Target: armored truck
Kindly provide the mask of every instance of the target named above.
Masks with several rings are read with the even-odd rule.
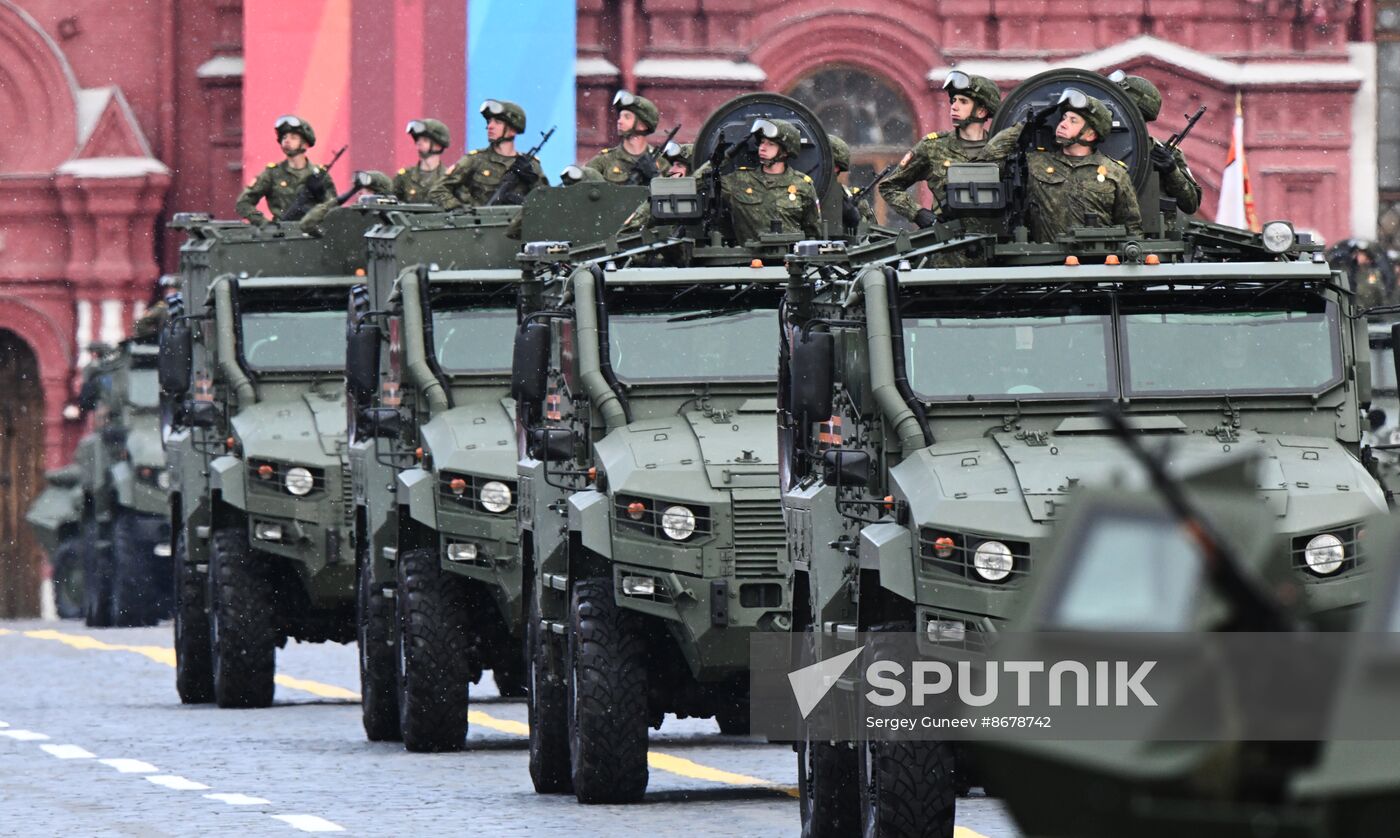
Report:
[[[82,501],[81,515],[84,618],[89,626],[150,626],[169,613],[172,596],[167,569],[170,550],[168,523],[164,515],[169,480],[160,440],[156,371],[157,349],[152,343],[129,340],[99,352],[86,372],[78,406],[92,418],[92,430],[79,441],[73,460],[78,469]]]
[[[1308,620],[1323,628],[1344,628],[1371,583],[1357,537],[1364,518],[1388,508],[1372,462],[1361,455],[1362,412],[1371,384],[1365,326],[1344,283],[1285,222],[1270,222],[1261,234],[1159,216],[1156,237],[1129,238],[1123,228],[1079,228],[1053,244],[935,229],[851,250],[849,268],[795,277],[788,303],[793,362],[780,397],[788,540],[793,559],[794,622],[824,658],[854,631],[916,631],[934,642],[977,650],[1014,616],[1050,529],[1077,488],[1141,479],[1140,471],[1110,444],[1096,406],[1105,400],[1122,406],[1134,431],[1169,449],[1172,467],[1196,466],[1245,449],[1261,457],[1257,493],[1287,545],[1272,558],[1296,581]],[[977,780],[949,742],[798,742],[803,829],[813,835],[844,834],[859,824],[880,834],[908,815],[930,835],[952,835],[955,794]],[[978,248],[984,267],[930,268],[950,248]]]
[[[774,399],[778,366],[778,307],[788,273],[780,266],[799,236],[766,234],[742,247],[733,246],[703,182],[652,182],[652,219],[677,227],[669,235],[652,232],[602,248],[574,249],[562,263],[534,274],[540,306],[526,314],[516,338],[513,380],[520,440],[519,488],[521,548],[531,582],[528,620],[531,777],[538,792],[572,791],[581,803],[632,802],[647,789],[647,731],[668,713],[714,718],[726,734],[748,731],[749,635],[789,630],[788,560],[780,511]],[[716,166],[746,165],[741,149],[726,157],[724,144],[742,144],[755,118],[790,118],[802,132],[808,172],[831,175],[825,132],[810,111],[781,96],[745,96],[721,108],[703,127],[696,148]],[[820,195],[828,182],[814,177]]]
[[[54,590],[55,606],[58,617],[66,619],[84,617],[81,523],[83,508],[83,493],[80,485],[81,471],[75,463],[45,472],[45,488],[34,500],[26,513],[26,520],[47,555]]]
[[[178,215],[173,225],[189,236],[181,250],[184,295],[162,333],[161,382],[168,425],[166,448],[175,478],[170,498],[178,599],[175,627],[177,690],[185,703],[215,700],[222,707],[266,707],[273,698],[276,648],[288,640],[349,642],[354,639],[354,560],[350,542],[352,524],[345,431],[344,366],[346,300],[365,272],[363,234],[374,218],[372,209],[344,208],[328,214],[320,237],[308,236],[292,225],[253,226]]]

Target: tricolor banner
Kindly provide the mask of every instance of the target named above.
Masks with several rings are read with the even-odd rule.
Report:
[[[1215,222],[1257,232],[1261,230],[1257,217],[1244,147],[1244,123],[1241,95],[1236,93],[1236,111],[1231,142],[1222,176],[1219,198]]]

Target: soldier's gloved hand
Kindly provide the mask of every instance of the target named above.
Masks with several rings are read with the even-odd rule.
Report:
[[[526,158],[521,156],[510,166],[509,171],[513,173],[521,185],[529,187],[534,185],[538,178]]]
[[[646,185],[661,173],[649,156],[644,155],[635,162],[629,176],[629,185]]]
[[[247,218],[247,220],[252,226],[261,227],[270,223],[272,220],[262,213],[257,213]]]
[[[843,223],[843,227],[848,230],[853,230],[859,227],[861,216],[856,199],[848,196],[843,199],[843,209],[842,213]]]
[[[936,220],[934,213],[930,210],[925,208],[920,208],[915,216],[914,221],[917,226],[922,229],[933,226]]]
[[[1154,145],[1150,153],[1150,160],[1151,164],[1156,171],[1164,175],[1169,173],[1175,168],[1176,164],[1175,157],[1171,150],[1162,145]]]

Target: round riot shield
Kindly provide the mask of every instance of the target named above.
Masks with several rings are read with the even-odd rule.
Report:
[[[825,129],[812,111],[796,100],[776,93],[761,92],[741,95],[720,106],[704,123],[695,141],[693,159],[697,167],[713,158],[719,148],[718,164],[723,175],[740,166],[758,168],[757,143],[749,139],[754,120],[762,118],[787,120],[797,126],[801,139],[801,152],[787,164],[812,178],[818,195],[825,195],[833,174],[834,163]]]
[[[1141,191],[1145,186],[1150,170],[1150,139],[1145,122],[1133,101],[1115,84],[1103,76],[1087,70],[1067,68],[1045,71],[1022,82],[1005,97],[992,125],[993,133],[1025,120],[1029,114],[1056,105],[1065,89],[1074,88],[1103,102],[1113,115],[1113,127],[1110,136],[1100,143],[1098,151],[1127,165],[1135,190]],[[1060,117],[1053,114],[1043,122],[1033,145],[1044,148],[1054,148],[1054,133]]]

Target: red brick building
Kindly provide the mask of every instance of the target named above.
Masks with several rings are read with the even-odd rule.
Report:
[[[1285,217],[1328,238],[1377,235],[1378,178],[1388,200],[1400,198],[1400,3],[1394,0],[845,0],[578,0],[576,68],[579,160],[613,142],[609,103],[616,87],[628,87],[658,101],[666,125],[683,122],[682,141],[694,136],[713,107],[739,92],[775,89],[803,100],[852,145],[858,181],[903,152],[923,133],[948,128],[941,79],[951,66],[991,76],[1005,86],[1056,65],[1142,73],[1157,82],[1167,100],[1156,133],[1168,135],[1201,103],[1211,110],[1183,147],[1206,193],[1202,215],[1213,216],[1236,92],[1244,99],[1248,156],[1260,218]],[[45,466],[62,463],[81,429],[61,417],[87,342],[119,339],[152,294],[157,273],[175,270],[175,246],[160,222],[176,209],[229,214],[243,179],[243,0],[0,0],[0,121],[8,135],[0,148],[0,467],[0,594],[14,561],[32,567],[34,550],[21,519]],[[349,19],[350,123],[360,165],[394,169],[407,146],[397,130],[405,115],[436,102],[456,133],[475,105],[456,110],[465,89],[462,53],[468,7],[460,0],[340,0]],[[1400,211],[1388,211],[1383,231],[1400,241]],[[1385,67],[1377,84],[1377,27]],[[269,135],[254,138],[276,154]]]

